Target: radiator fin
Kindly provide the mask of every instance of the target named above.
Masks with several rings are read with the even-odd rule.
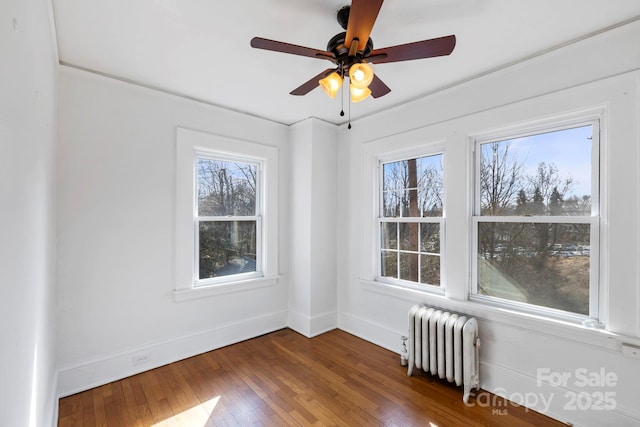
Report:
[[[479,389],[479,349],[478,324],[475,318],[460,314],[422,305],[414,305],[409,311],[408,358],[408,375],[411,376],[414,367],[463,387],[463,402],[468,402],[472,388]]]

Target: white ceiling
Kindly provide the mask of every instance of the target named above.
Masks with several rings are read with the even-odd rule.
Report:
[[[343,30],[337,23],[335,15],[350,0],[265,0],[255,1],[173,0],[52,0],[60,64],[87,70],[256,116],[287,124],[314,117],[333,123],[345,123],[346,117],[340,117],[341,102],[338,98],[331,100],[318,88],[303,97],[290,96],[289,92],[331,65],[328,61],[250,48],[250,38],[257,36],[324,50],[329,39]],[[450,56],[405,62],[374,65],[375,73],[393,90],[389,95],[352,105],[351,115],[354,119],[396,106],[446,87],[582,38],[624,21],[640,17],[640,0],[387,0],[383,5],[371,35],[375,49],[453,34],[458,38],[456,48]]]

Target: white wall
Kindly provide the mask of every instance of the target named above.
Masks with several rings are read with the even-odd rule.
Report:
[[[0,55],[2,62],[0,69],[0,194],[0,324],[0,410],[3,426],[45,426],[54,424],[57,405],[55,389],[55,298],[54,294],[55,264],[55,172],[56,106],[55,63],[49,11],[46,2],[37,0],[8,0],[0,3]]]
[[[640,22],[636,22],[388,111],[354,122],[352,131],[342,131],[338,149],[338,217],[346,220],[338,223],[338,245],[339,327],[399,353],[402,335],[407,331],[407,310],[415,303],[425,303],[475,315],[480,320],[481,350],[481,382],[484,389],[501,393],[518,400],[519,395],[532,397],[527,405],[538,410],[546,409],[542,401],[534,402],[533,396],[551,398],[547,413],[555,418],[580,425],[638,425],[640,413],[637,408],[637,385],[640,381],[640,360],[622,356],[621,343],[640,344],[640,274],[638,269],[640,230],[638,218],[640,214],[640,51],[636,48],[640,35]],[[542,118],[594,107],[605,109],[602,192],[605,213],[601,238],[605,249],[602,260],[602,281],[609,291],[604,296],[606,331],[598,331],[490,308],[466,301],[471,274],[471,155],[469,136]],[[381,153],[443,141],[445,145],[446,215],[446,266],[442,279],[447,285],[447,296],[439,296],[382,285],[374,281],[376,217],[375,197],[375,157]],[[584,392],[593,398],[596,391],[613,391],[616,407],[613,411],[572,410],[565,393]],[[575,371],[578,367],[597,373],[602,368],[617,375],[618,381],[614,387],[582,388],[575,384]],[[573,379],[561,388],[552,388],[547,382],[537,385],[537,368],[572,373]]]
[[[290,134],[291,154],[290,172],[291,176],[291,230],[289,327],[308,337],[337,328],[336,232],[336,182],[337,127],[333,125],[312,118],[291,126]]]
[[[59,76],[58,233],[59,245],[58,288],[58,337],[59,393],[65,395],[286,326],[288,299],[288,234],[286,226],[279,226],[280,278],[275,286],[176,302],[173,297],[175,232],[176,126],[276,146],[279,150],[279,164],[288,164],[288,135],[286,126],[213,107],[61,66]],[[289,204],[287,168],[279,170],[280,222],[287,225]],[[149,362],[133,366],[132,358],[139,355],[148,356]]]

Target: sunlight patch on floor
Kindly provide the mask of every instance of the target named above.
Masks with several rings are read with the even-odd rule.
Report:
[[[192,426],[193,427],[203,426],[207,423],[220,399],[221,395],[193,407],[176,415],[153,425],[152,427]]]

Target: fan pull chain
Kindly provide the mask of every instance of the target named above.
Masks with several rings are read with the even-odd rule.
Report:
[[[344,83],[343,84],[341,88],[341,108],[340,115],[342,118],[345,114],[344,109]],[[351,129],[351,98],[349,94],[348,113],[348,129]],[[344,82],[344,80],[344,71],[341,72],[341,77],[342,77]]]
[[[340,95],[340,117],[344,117],[344,71],[340,71],[340,77],[342,77],[342,85],[339,89],[343,92]]]
[[[340,116],[343,117],[345,113],[344,112],[344,83],[341,87],[341,107]],[[344,76],[342,72],[342,78],[344,81]]]
[[[352,128],[351,123],[351,96],[349,96],[348,111],[348,129],[350,129]]]

